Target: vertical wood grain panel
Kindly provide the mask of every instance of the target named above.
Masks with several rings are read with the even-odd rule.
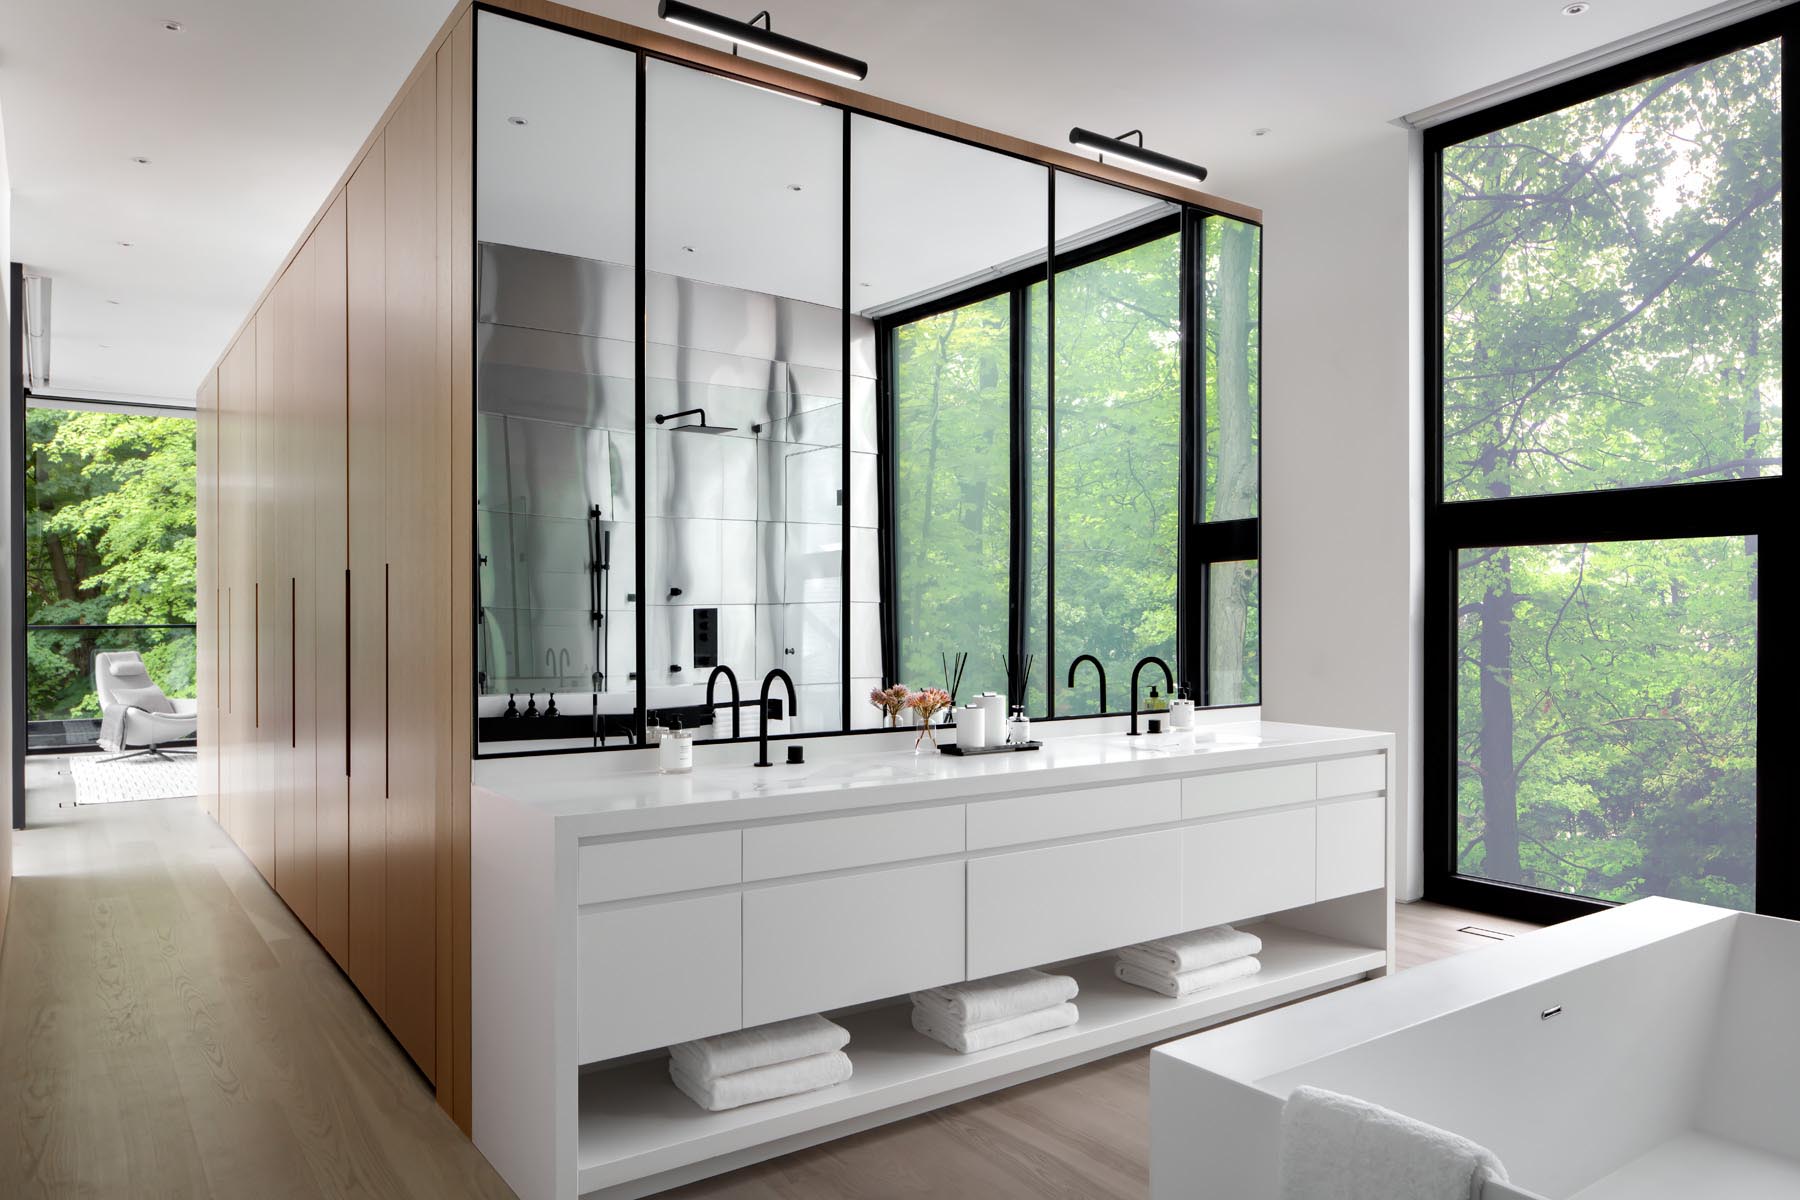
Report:
[[[449,170],[440,172],[440,186],[449,193],[451,280],[450,309],[450,515],[452,523],[449,549],[451,609],[449,682],[451,749],[450,754],[451,856],[448,870],[453,954],[446,965],[452,991],[450,1076],[453,1084],[447,1110],[466,1134],[472,1131],[471,1072],[471,826],[470,822],[473,709],[473,623],[476,602],[473,563],[473,351],[474,295],[473,63],[475,13],[464,13],[448,44],[454,55],[450,107],[444,119],[450,123]]]
[[[317,238],[308,240],[289,272],[285,346],[289,354],[280,371],[286,385],[281,397],[286,449],[279,463],[284,543],[279,552],[288,587],[283,600],[288,618],[281,669],[286,679],[284,723],[274,732],[278,756],[286,762],[280,784],[288,813],[285,828],[289,840],[286,873],[280,876],[282,894],[301,921],[317,936],[318,867],[313,705],[316,699],[313,672],[313,494],[318,484],[315,469],[319,375],[315,277]]]
[[[347,567],[346,394],[347,352],[346,199],[340,195],[314,231],[313,377],[314,399],[308,414],[314,437],[310,467],[313,511],[312,642],[310,649],[313,677],[312,717],[316,808],[317,882],[317,937],[340,966],[348,967],[349,878],[348,735],[345,717],[348,688],[346,660],[347,619],[344,574]]]
[[[219,804],[220,604],[221,589],[217,569],[219,548],[218,509],[219,376],[216,370],[208,373],[198,392],[196,402],[196,662],[198,794],[202,807],[217,821],[220,816]]]
[[[275,462],[278,452],[278,419],[275,411],[277,340],[284,295],[279,284],[256,317],[255,328],[254,385],[246,415],[245,440],[254,465],[247,496],[252,511],[254,561],[250,572],[246,647],[248,687],[239,702],[245,706],[249,732],[245,748],[244,783],[238,799],[242,807],[234,833],[234,839],[273,887],[278,885],[274,747],[268,739],[275,715],[272,672],[278,646],[274,634],[276,608],[273,578],[279,566],[277,557],[280,535],[275,509]]]
[[[349,974],[378,1013],[386,1009],[386,738],[385,623],[382,602],[388,520],[386,512],[385,138],[376,142],[346,188],[347,284],[347,481],[350,628],[349,633],[350,773]]]
[[[223,688],[221,722],[221,823],[242,848],[246,846],[246,829],[254,827],[255,751],[253,722],[254,660],[254,590],[257,570],[256,533],[256,468],[254,431],[257,373],[256,363],[257,333],[253,323],[232,347],[220,365],[221,442],[219,456],[220,574],[223,585],[221,641]]]
[[[385,134],[386,388],[389,428],[397,433],[387,443],[388,563],[395,606],[389,625],[390,682],[387,853],[387,1023],[428,1077],[436,1080],[437,931],[436,868],[439,796],[447,783],[445,757],[447,567],[442,482],[448,450],[444,437],[447,413],[440,398],[436,140],[436,73],[423,73],[393,115]]]

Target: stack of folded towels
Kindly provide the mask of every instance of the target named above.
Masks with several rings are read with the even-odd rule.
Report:
[[[720,1111],[751,1103],[808,1092],[842,1083],[852,1076],[852,1063],[843,1050],[851,1038],[847,1030],[823,1017],[812,1015],[670,1046],[670,1074],[674,1084],[694,1102],[709,1111]]]
[[[1262,966],[1257,956],[1263,947],[1260,938],[1226,924],[1127,947],[1119,951],[1114,973],[1122,981],[1172,997],[1184,997],[1209,988],[1258,973]]]
[[[1031,970],[1023,970],[979,980],[946,986],[913,994],[912,1024],[916,1030],[963,1054],[976,1052],[1075,1024],[1080,1017],[1076,1006],[1070,1002],[1079,992],[1074,978]]]

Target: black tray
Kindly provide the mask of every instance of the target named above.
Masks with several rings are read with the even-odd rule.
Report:
[[[986,746],[979,748],[965,748],[955,744],[940,745],[938,748],[941,753],[959,756],[974,756],[1001,753],[1032,751],[1041,749],[1042,742],[1033,740],[1020,744],[1009,744],[998,746]]]

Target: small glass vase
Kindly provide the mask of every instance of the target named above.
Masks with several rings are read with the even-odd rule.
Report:
[[[920,731],[915,739],[914,754],[924,754],[937,749],[936,726],[932,718],[927,718],[921,724]],[[925,744],[928,740],[930,745],[928,750]]]

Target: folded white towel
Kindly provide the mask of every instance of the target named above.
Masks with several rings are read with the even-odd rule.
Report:
[[[708,1079],[696,1079],[671,1057],[669,1074],[676,1086],[698,1105],[710,1111],[719,1111],[761,1101],[809,1092],[844,1082],[852,1076],[851,1059],[841,1051],[832,1051],[754,1068]]]
[[[1503,1167],[1493,1153],[1467,1139],[1384,1108],[1340,1094],[1306,1086],[1296,1088],[1284,1105],[1281,1123],[1280,1179],[1282,1200],[1460,1200],[1474,1195],[1478,1183],[1507,1180]]]
[[[1118,958],[1147,970],[1175,974],[1196,970],[1247,956],[1259,954],[1262,948],[1261,939],[1254,934],[1238,931],[1229,925],[1221,925],[1126,947],[1118,952]]]
[[[1176,974],[1148,970],[1122,959],[1115,964],[1115,975],[1122,981],[1175,998],[1184,997],[1227,982],[1257,974],[1261,969],[1260,959],[1244,957],[1206,967]]]
[[[679,1064],[689,1077],[698,1080],[707,1080],[756,1068],[840,1050],[851,1040],[848,1031],[821,1016],[810,1015],[678,1044],[668,1048],[672,1062]]]
[[[940,1025],[976,1025],[1034,1012],[1070,1001],[1078,994],[1078,985],[1072,977],[1028,969],[977,980],[944,986],[912,994],[914,1004],[929,1011]]]
[[[941,1022],[935,1011],[915,1005],[912,1011],[912,1022],[915,1030],[961,1053],[972,1053],[1075,1024],[1079,1018],[1078,1007],[1068,1002],[1042,1009],[975,1025]]]

